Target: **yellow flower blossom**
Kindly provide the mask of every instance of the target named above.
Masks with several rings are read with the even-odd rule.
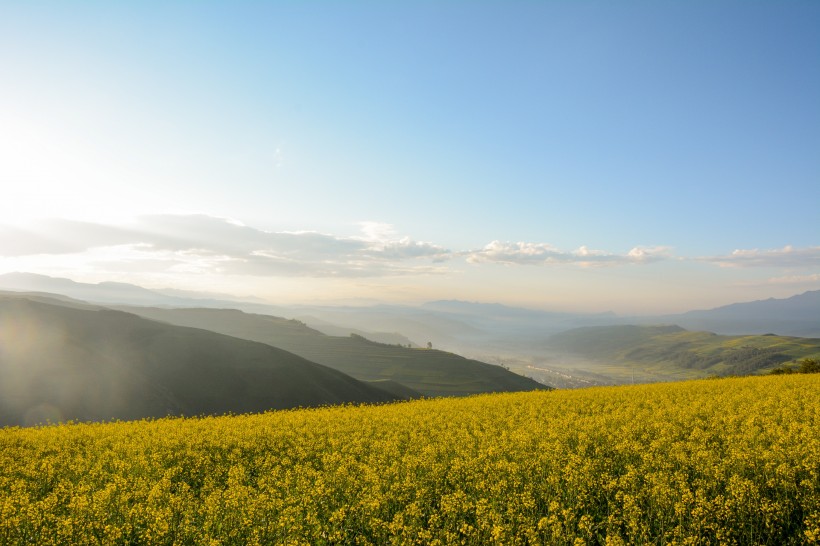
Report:
[[[817,544],[820,540],[820,376],[801,375],[545,392],[485,395],[461,399],[437,399],[378,406],[347,406],[249,415],[0,429],[0,544],[140,544],[155,545],[482,544]]]

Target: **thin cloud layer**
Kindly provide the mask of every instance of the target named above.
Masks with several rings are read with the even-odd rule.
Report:
[[[131,225],[123,227],[65,220],[51,220],[29,229],[0,226],[0,255],[7,256],[79,254],[103,247],[117,248],[118,261],[97,261],[97,265],[113,269],[118,262],[128,270],[144,269],[146,264],[167,264],[177,270],[209,270],[215,273],[268,276],[359,277],[441,273],[443,268],[417,262],[421,260],[438,263],[448,260],[453,253],[439,246],[405,237],[397,238],[389,225],[365,223],[361,237],[342,237],[315,232],[267,232],[226,219],[203,215],[155,215],[141,217]]]
[[[802,275],[796,275],[775,277],[768,279],[767,283],[770,284],[797,285],[812,285],[820,283],[820,273],[814,273],[816,274]]]
[[[69,254],[82,252],[94,247],[111,246],[134,240],[137,235],[122,228],[92,223],[60,219],[49,219],[41,222],[33,227],[21,227],[0,225],[0,256],[8,257],[25,256],[44,254]]]
[[[116,272],[118,264],[125,271],[146,271],[154,267],[164,271],[263,276],[306,277],[373,277],[438,274],[453,271],[445,262],[520,266],[542,266],[611,267],[683,259],[673,255],[669,246],[636,246],[623,254],[581,246],[574,250],[563,250],[547,243],[493,241],[479,249],[451,250],[431,242],[423,242],[397,234],[392,225],[375,222],[361,222],[358,236],[340,236],[312,231],[265,231],[228,219],[204,215],[154,215],[140,217],[129,224],[120,226],[67,220],[49,220],[29,228],[0,226],[0,256],[8,257],[61,255],[88,256],[95,266]],[[725,267],[808,267],[820,265],[820,246],[798,249],[788,246],[777,250],[737,250],[728,255],[693,259]]]
[[[797,268],[816,267],[820,266],[820,246],[797,248],[788,245],[781,249],[765,250],[754,249],[746,250],[735,250],[731,254],[722,256],[702,257],[700,261],[713,263],[722,267],[766,267]]]
[[[534,265],[565,264],[578,265],[583,267],[648,263],[667,259],[671,256],[669,247],[635,247],[625,254],[615,254],[582,246],[573,251],[562,251],[548,244],[540,243],[517,242],[513,243],[507,242],[493,241],[482,249],[470,252],[466,254],[467,261],[473,263],[497,263],[509,265]]]

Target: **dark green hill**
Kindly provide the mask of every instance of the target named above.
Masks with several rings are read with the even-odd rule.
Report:
[[[765,335],[727,336],[706,332],[695,332],[686,330],[678,326],[649,326],[624,325],[580,328],[553,335],[549,340],[552,348],[610,364],[637,365],[644,367],[654,367],[667,374],[678,374],[682,377],[694,377],[712,374],[723,375],[743,375],[771,369],[782,363],[799,359],[820,357],[820,339]]]
[[[308,359],[336,369],[362,380],[375,380],[390,379],[428,396],[458,396],[478,393],[533,390],[547,387],[531,379],[510,372],[504,368],[465,358],[445,351],[411,348],[373,342],[360,336],[338,337],[325,335],[304,325],[298,321],[265,315],[250,314],[235,310],[217,309],[171,309],[124,307],[129,311],[152,319],[210,330],[279,347]]]
[[[0,425],[31,424],[45,420],[94,420],[131,419],[179,414],[210,414],[256,412],[272,409],[354,402],[384,402],[398,398],[385,390],[368,385],[344,374],[269,345],[230,337],[209,331],[160,323],[127,313],[103,308],[82,309],[73,304],[47,303],[43,297],[36,301],[23,297],[0,296]]]
[[[385,391],[398,398],[403,399],[416,399],[424,397],[421,393],[395,381],[385,379],[387,380],[379,380],[365,381],[365,383]]]

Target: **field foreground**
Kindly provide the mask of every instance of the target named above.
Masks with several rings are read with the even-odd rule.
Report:
[[[646,544],[799,544],[820,542],[820,376],[780,376],[565,391],[486,395],[463,399],[436,399],[380,406],[285,411],[246,416],[0,429],[0,544]]]

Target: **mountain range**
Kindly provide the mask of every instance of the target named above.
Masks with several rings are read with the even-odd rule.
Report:
[[[787,298],[738,303],[707,310],[695,310],[679,314],[651,316],[618,316],[611,312],[594,314],[586,313],[554,312],[506,306],[498,304],[443,300],[430,302],[418,307],[402,305],[331,306],[304,305],[294,306],[273,305],[254,298],[238,298],[222,295],[174,290],[151,290],[131,284],[107,282],[92,284],[28,273],[9,273],[0,276],[0,289],[58,294],[96,303],[143,306],[232,308],[248,312],[299,319],[318,330],[335,335],[359,334],[374,340],[391,343],[411,343],[422,347],[429,341],[435,345],[454,350],[473,349],[477,346],[512,347],[577,327],[623,324],[677,324],[687,329],[704,330],[727,335],[771,333],[805,337],[820,337],[820,290],[810,291]]]
[[[659,320],[679,325],[687,329],[711,331],[722,334],[764,334],[769,333],[805,337],[820,337],[820,290],[815,290],[783,299],[770,298],[765,300],[732,304],[708,310],[694,310],[682,314],[659,317]]]
[[[641,358],[625,358],[624,352],[611,346],[609,354],[588,351],[612,336],[618,337],[617,330],[586,329],[625,326],[677,326],[690,330],[734,336],[757,335],[756,348],[775,343],[775,336],[820,337],[820,291],[812,291],[784,299],[768,299],[673,315],[630,317],[610,313],[590,314],[536,310],[487,303],[441,300],[417,306],[378,304],[359,306],[298,305],[282,306],[269,304],[257,299],[187,291],[153,290],[123,283],[93,284],[18,272],[0,276],[0,288],[31,291],[28,298],[60,298],[65,306],[72,297],[174,325],[195,327],[273,346],[360,379],[400,397],[455,395],[536,388],[540,385],[523,376],[533,377],[543,384],[565,387],[628,382],[634,379],[652,381],[697,377],[712,373],[728,373],[738,352],[724,354],[730,360],[717,360],[711,370],[677,365],[690,357],[675,352],[701,351],[700,345],[674,347],[673,336],[655,336]],[[559,341],[565,332],[584,340],[579,350]],[[786,350],[773,358],[797,357],[803,353]],[[677,334],[688,343],[695,341],[690,332]]]

